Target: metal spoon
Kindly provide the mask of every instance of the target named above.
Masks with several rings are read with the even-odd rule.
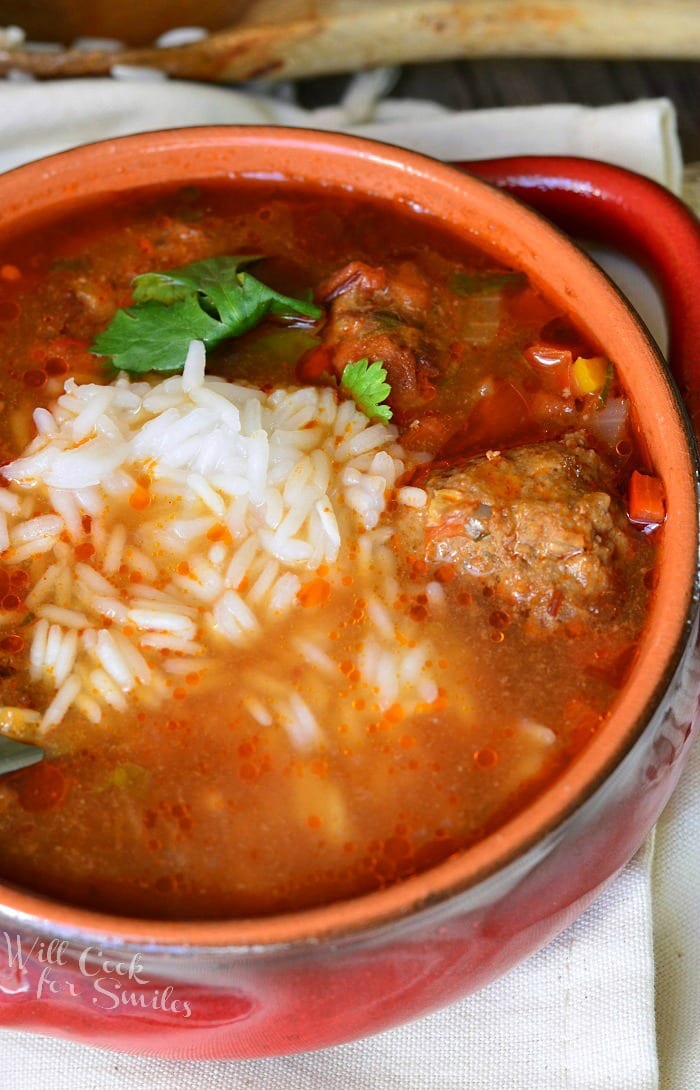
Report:
[[[0,775],[30,766],[42,760],[44,756],[44,751],[36,745],[24,743],[0,736]]]

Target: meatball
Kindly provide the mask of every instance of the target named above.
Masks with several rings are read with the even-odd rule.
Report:
[[[384,362],[391,390],[391,405],[396,413],[409,412],[423,403],[426,386],[437,373],[431,361],[434,351],[425,334],[426,317],[431,313],[432,289],[412,262],[401,262],[394,267],[374,267],[355,260],[336,272],[319,286],[316,295],[327,308],[327,319],[322,334],[322,345],[330,354],[333,369],[340,376],[346,364],[363,357]]]
[[[429,502],[420,512],[419,544],[429,562],[452,562],[462,574],[478,580],[515,608],[526,610],[535,621],[549,628],[558,623],[613,609],[620,585],[619,562],[629,551],[632,532],[619,499],[611,493],[612,470],[599,454],[585,446],[583,436],[577,432],[559,440],[486,454],[453,468],[433,471],[425,485]]]

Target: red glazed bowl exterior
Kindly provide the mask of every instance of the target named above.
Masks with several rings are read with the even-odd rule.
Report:
[[[633,399],[656,469],[666,485],[668,512],[652,614],[636,665],[607,725],[563,774],[525,810],[463,855],[386,891],[302,913],[249,921],[179,923],[126,919],[79,910],[0,884],[0,1025],[128,1051],[189,1059],[237,1058],[279,1054],[333,1045],[408,1021],[485,985],[550,940],[578,916],[637,849],[661,812],[680,774],[697,722],[699,664],[697,598],[698,511],[696,463],[692,438],[675,390],[647,334],[611,284],[568,240],[527,208],[465,173],[405,151],[339,135],[248,127],[188,130],[144,135],[93,145],[18,169],[0,178],[0,236],[36,216],[74,208],[84,199],[146,185],[241,176],[261,176],[352,188],[436,214],[471,241],[524,271],[612,358]]]

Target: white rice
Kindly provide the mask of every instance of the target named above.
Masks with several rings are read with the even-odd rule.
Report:
[[[116,628],[113,633],[109,633],[118,650],[122,655],[133,676],[143,685],[148,685],[151,679],[151,669],[146,660],[134,643]]]
[[[40,725],[40,732],[43,733],[60,723],[71,705],[80,693],[81,686],[80,679],[73,673],[61,686],[46,710]]]
[[[109,631],[102,628],[98,633],[95,648],[96,657],[108,676],[124,691],[129,691],[134,685],[134,674],[122,651]]]
[[[446,601],[444,589],[442,585],[436,581],[430,581],[426,586],[425,590],[430,606],[434,609],[439,609],[443,607]]]
[[[196,618],[198,613],[196,608],[176,599],[164,592],[149,586],[140,585],[138,593],[131,598],[129,605],[132,609],[162,610],[167,613],[177,613],[185,617]]]
[[[122,558],[127,536],[126,528],[123,524],[119,523],[112,530],[107,543],[102,564],[102,570],[107,575],[112,575],[118,570],[122,562]]]
[[[234,642],[239,642],[241,633],[256,631],[259,626],[256,616],[241,597],[232,590],[227,590],[215,606],[213,613],[218,627]]]
[[[127,702],[120,688],[104,669],[99,668],[92,671],[89,678],[92,696],[98,699],[120,712],[125,712],[127,708]]]
[[[258,698],[247,693],[243,699],[243,705],[253,719],[259,724],[264,727],[270,727],[274,721],[272,714]]]
[[[82,533],[82,517],[77,503],[73,495],[66,490],[49,488],[49,495],[51,503],[54,509],[62,518],[72,537],[77,539]]]
[[[138,635],[139,647],[162,651],[178,652],[183,654],[194,655],[204,653],[204,648],[198,642],[170,633],[165,634],[153,632]]]
[[[46,648],[49,629],[49,622],[45,619],[41,619],[34,627],[33,637],[30,649],[30,679],[37,682],[46,669]]]
[[[0,551],[7,566],[30,562],[33,584],[25,602],[36,614],[30,627],[29,664],[31,680],[45,683],[50,695],[41,730],[54,729],[71,706],[92,723],[101,722],[104,706],[125,712],[132,697],[150,706],[168,692],[164,672],[174,678],[221,661],[222,647],[244,647],[265,638],[265,624],[278,623],[298,608],[305,587],[325,564],[331,593],[350,561],[350,546],[359,541],[356,559],[366,578],[375,566],[389,598],[378,589],[370,595],[367,613],[371,635],[360,656],[361,684],[379,690],[379,707],[388,708],[399,696],[415,703],[438,687],[422,672],[430,653],[423,641],[408,653],[397,649],[396,632],[412,623],[391,606],[397,586],[394,558],[380,519],[392,494],[404,505],[418,507],[426,502],[422,488],[394,488],[409,461],[392,426],[370,422],[354,403],[326,387],[281,388],[270,393],[205,375],[204,345],[192,341],[183,373],[152,384],[122,375],[109,386],[67,381],[55,406],[34,412],[37,434],[21,456],[2,470],[11,487],[0,489]],[[267,679],[262,691],[252,678],[239,695],[246,711],[259,726],[278,721],[298,749],[309,748],[323,738],[318,716],[325,697],[306,700],[288,684]],[[301,632],[292,653],[329,687],[338,674],[331,652]],[[437,582],[428,591],[430,606],[440,607],[445,594]]]
[[[65,628],[81,630],[89,627],[90,623],[86,615],[78,611],[52,605],[44,605],[37,610],[37,615]]]
[[[426,493],[424,489],[408,486],[397,489],[396,498],[399,503],[409,507],[419,508],[425,506],[427,499]]]
[[[12,559],[14,563],[18,564],[47,553],[54,549],[58,539],[55,535],[48,535],[35,538],[22,545],[12,548]]]
[[[74,705],[88,721],[96,725],[102,720],[102,710],[99,703],[93,697],[89,696],[83,691],[78,694],[74,701]]]
[[[284,572],[277,580],[269,592],[267,613],[271,616],[277,617],[288,612],[293,605],[301,587],[301,583],[297,575],[291,572]]]
[[[44,655],[44,663],[47,671],[52,672],[60,651],[62,640],[62,628],[57,624],[51,624],[48,630]]]
[[[300,655],[304,659],[311,665],[330,676],[337,677],[337,666],[333,659],[317,644],[309,640],[301,638],[294,639],[294,648]]]
[[[174,633],[190,640],[196,633],[196,625],[192,620],[175,611],[167,612],[163,610],[147,609],[136,609],[128,610],[128,618],[140,631],[153,631],[163,633]]]
[[[393,620],[388,610],[378,596],[372,596],[367,603],[367,611],[371,621],[379,633],[386,639],[390,641],[395,639],[395,629]]]
[[[129,622],[129,610],[126,604],[115,597],[97,595],[92,598],[92,608],[101,616],[124,625]]]
[[[54,667],[53,683],[58,687],[62,686],[71,673],[75,662],[78,646],[78,633],[76,628],[72,628],[65,635],[60,648]]]
[[[321,741],[323,736],[316,718],[308,705],[298,693],[291,691],[286,700],[282,701],[275,700],[271,701],[271,706],[275,714],[275,718],[283,727],[289,736],[295,748],[300,751],[305,751],[314,748]]]
[[[0,491],[0,510],[11,515],[19,515],[21,504],[20,497],[3,488]]]
[[[79,580],[86,589],[99,595],[111,595],[117,593],[115,586],[99,572],[87,564],[83,563],[78,563],[75,568],[75,572]]]
[[[250,589],[247,594],[247,599],[248,603],[254,606],[262,603],[267,596],[272,586],[276,579],[280,569],[279,563],[276,560],[272,559],[267,561],[262,570]]]

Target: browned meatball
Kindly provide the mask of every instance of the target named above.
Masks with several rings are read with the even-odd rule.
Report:
[[[384,362],[391,391],[390,404],[399,415],[423,404],[422,383],[435,377],[436,371],[430,360],[433,354],[431,345],[426,341],[424,327],[431,310],[432,290],[413,262],[402,262],[390,267],[373,267],[359,261],[353,261],[333,274],[319,286],[316,295],[327,308],[327,319],[322,334],[322,343],[331,354],[332,366],[339,376],[347,364],[364,357]]]
[[[632,532],[619,499],[611,495],[612,472],[601,456],[585,446],[581,434],[571,434],[559,440],[483,455],[454,468],[434,472],[425,483],[429,502],[419,514],[425,558],[432,562],[453,562],[464,574],[474,577],[545,626],[614,607],[619,582],[617,564],[628,551]]]

